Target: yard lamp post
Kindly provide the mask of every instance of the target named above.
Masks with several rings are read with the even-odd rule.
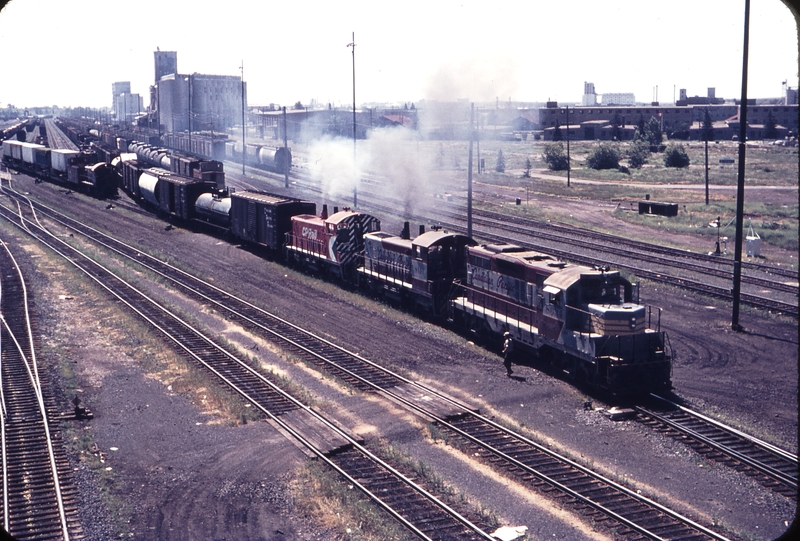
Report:
[[[571,163],[570,165],[570,132],[569,125],[570,127],[569,120],[569,106],[566,106],[566,115],[567,149],[567,155],[568,159],[567,168],[567,187],[570,187]]]
[[[242,109],[242,176],[246,175],[245,168],[245,159],[246,155],[245,146],[246,129],[245,106],[245,88],[243,76],[243,59],[242,59],[240,68],[241,72],[241,87]]]
[[[354,54],[355,50],[354,31],[352,34],[352,42],[347,45],[347,47],[352,47],[352,62],[353,94],[353,133],[354,155],[354,176],[353,199],[353,204],[354,208],[357,208],[357,193],[358,177],[356,167],[357,167],[356,160],[356,108],[355,85],[355,65]]]

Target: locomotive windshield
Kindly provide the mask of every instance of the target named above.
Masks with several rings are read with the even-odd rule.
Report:
[[[585,304],[618,304],[621,302],[620,297],[619,276],[615,275],[602,274],[598,276],[584,276],[581,281],[582,301]]]

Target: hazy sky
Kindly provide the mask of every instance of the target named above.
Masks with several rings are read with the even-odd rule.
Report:
[[[250,105],[308,103],[311,99],[336,105],[352,103],[351,32],[355,32],[356,102],[416,102],[422,99],[489,101],[581,101],[584,80],[595,83],[596,92],[634,92],[637,101],[652,101],[656,85],[660,102],[672,102],[675,89],[686,88],[689,96],[706,95],[707,87],[715,87],[717,97],[740,97],[741,88],[744,0],[505,0],[379,2],[295,0],[291,2],[137,0],[129,3],[100,0],[11,0],[0,12],[0,107],[48,105],[110,107],[112,81],[131,81],[132,89],[149,99],[148,86],[154,83],[153,50],[178,51],[178,71],[238,76],[243,59]],[[797,27],[791,11],[779,0],[751,0],[748,97],[778,97],[784,81],[798,87]]]

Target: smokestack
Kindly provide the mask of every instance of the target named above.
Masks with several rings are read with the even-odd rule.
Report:
[[[323,204],[322,211],[320,218],[324,220],[328,218],[328,211],[327,204]]]
[[[419,234],[421,235],[425,233],[425,226],[424,224],[420,224],[419,229]]]
[[[334,214],[339,212],[338,206],[334,206]]]
[[[401,238],[406,240],[410,239],[410,224],[408,221],[404,222],[404,226],[401,234]]]

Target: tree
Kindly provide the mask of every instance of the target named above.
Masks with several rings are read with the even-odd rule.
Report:
[[[503,155],[502,150],[499,150],[498,153],[495,167],[495,171],[501,173],[505,171],[505,159]]]
[[[777,139],[778,133],[776,127],[777,125],[772,111],[770,110],[764,126],[764,139]]]
[[[525,165],[525,169],[523,174],[523,178],[530,178],[531,174],[532,165],[531,161],[529,157],[527,157],[526,160]]]
[[[646,139],[645,130],[645,124],[642,113],[640,114],[634,134],[634,140],[642,140]]]
[[[649,145],[641,138],[637,139],[635,138],[631,145],[628,154],[628,158],[629,166],[633,168],[641,168],[646,163],[650,154]]]
[[[621,135],[620,128],[622,121],[618,113],[615,113],[611,121],[612,131],[611,129],[612,140],[619,140]]]
[[[554,143],[546,143],[544,146],[544,151],[543,158],[549,169],[555,171],[567,170],[570,167],[569,160],[565,152],[563,144],[559,142]]]
[[[301,102],[301,101],[298,100],[294,105],[294,109],[297,110],[303,110],[304,108]]]
[[[672,167],[679,168],[688,167],[690,163],[690,160],[683,146],[684,145],[671,145],[665,150],[664,162],[666,167]]]
[[[668,135],[669,139],[689,140],[689,124],[683,121],[676,121],[671,127]]]
[[[619,155],[616,149],[610,145],[602,144],[592,152],[587,159],[587,166],[593,169],[601,170],[602,169],[615,169],[619,167]]]
[[[708,108],[705,108],[704,115],[702,123],[702,132],[701,136],[703,141],[709,141],[714,140],[713,122],[710,115]]]
[[[646,138],[650,145],[652,151],[657,151],[663,139],[660,121],[655,117],[651,116],[650,120],[645,125],[645,132]]]

